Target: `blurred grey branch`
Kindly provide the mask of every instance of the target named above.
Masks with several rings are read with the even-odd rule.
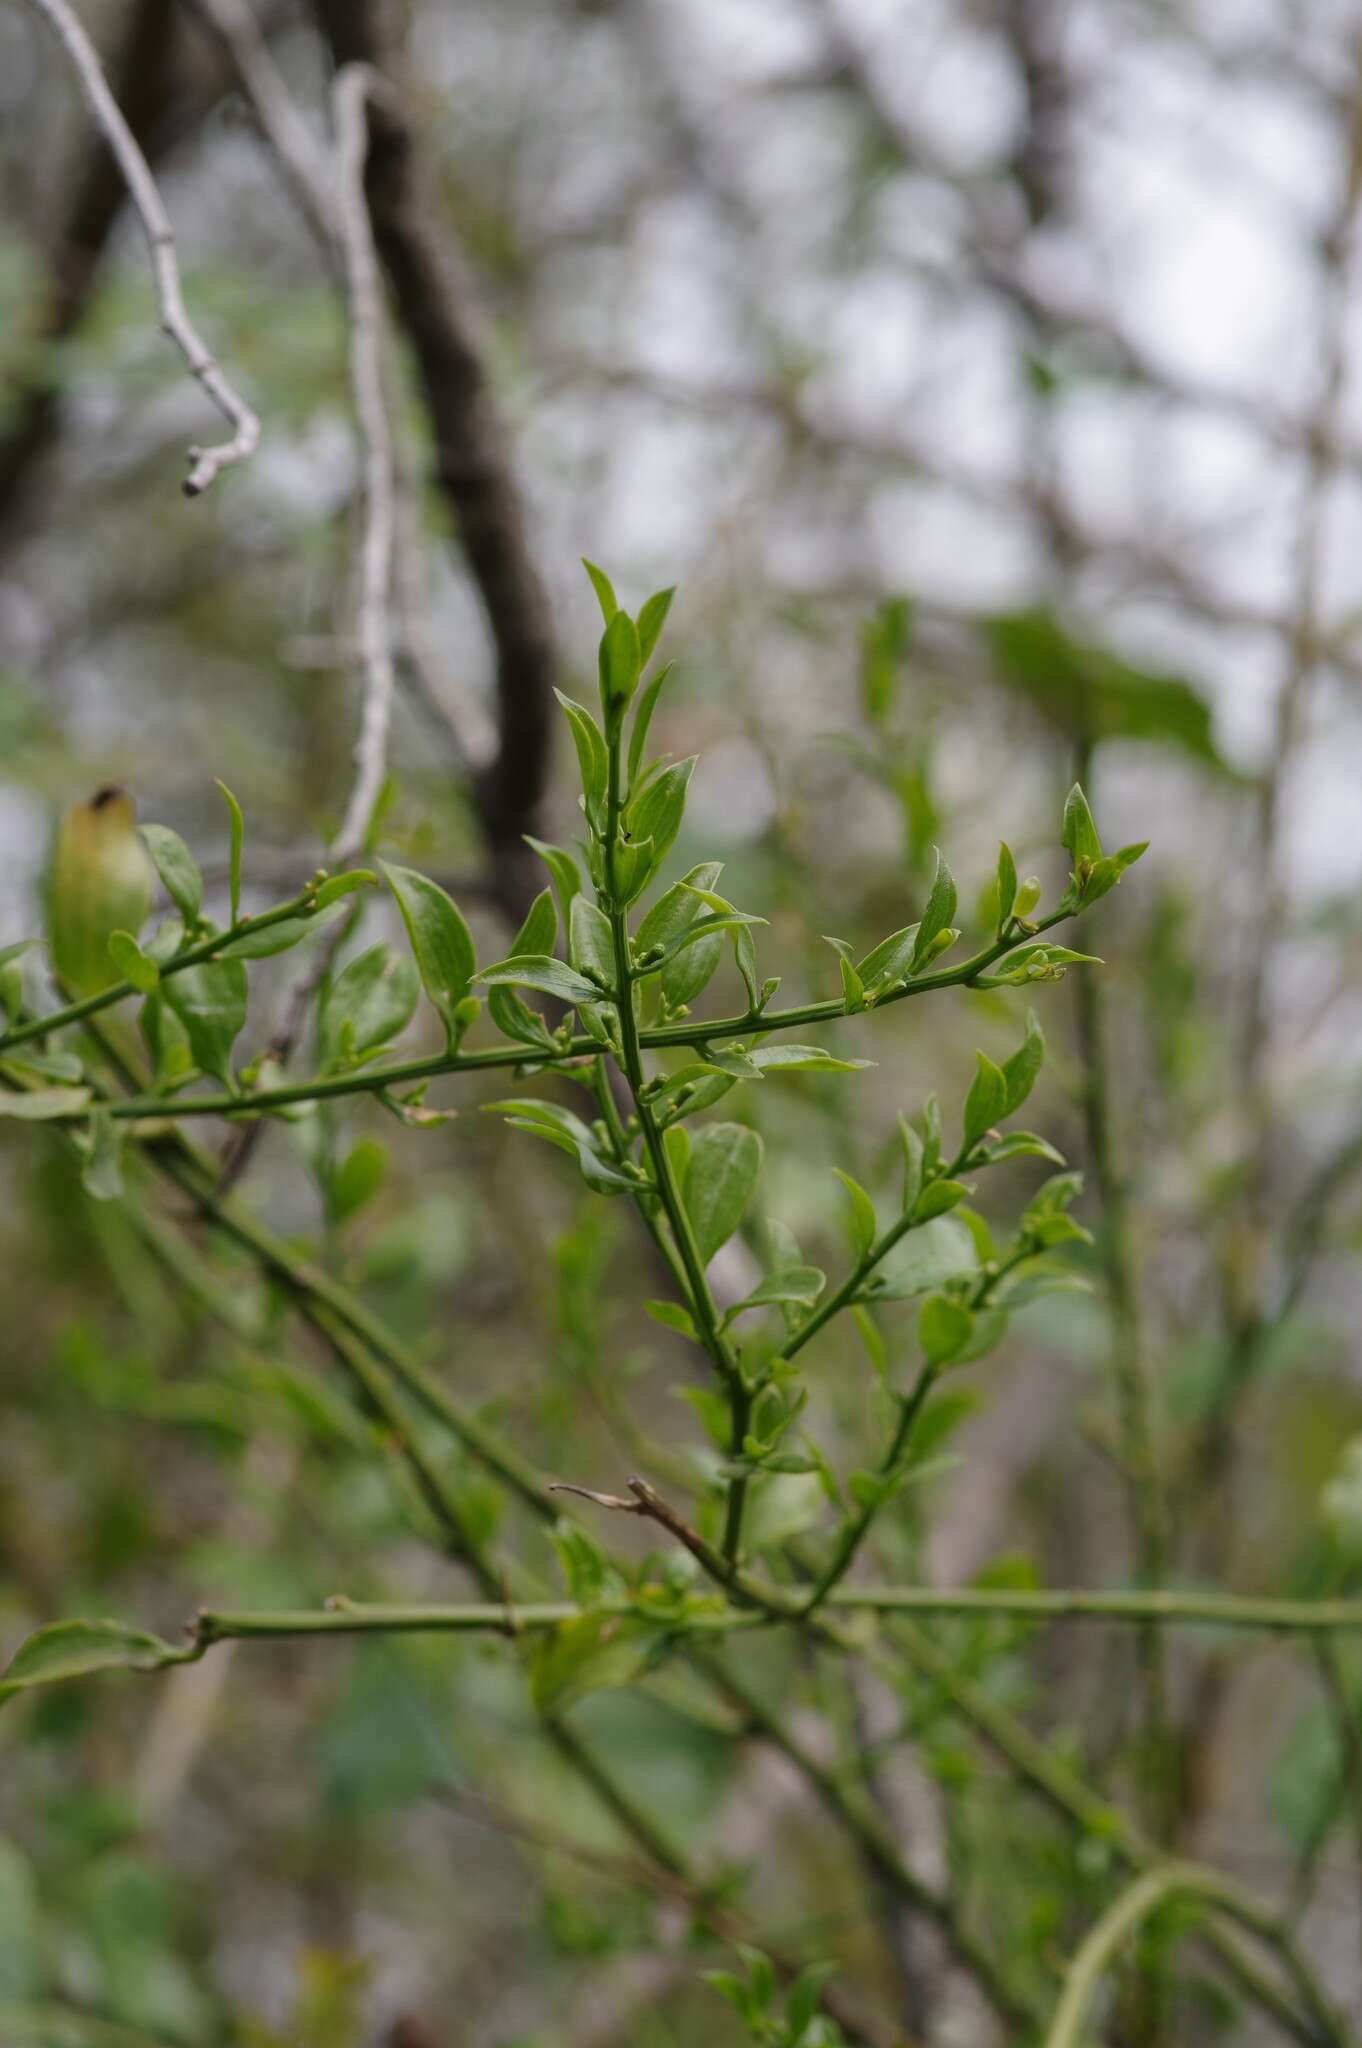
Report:
[[[60,40],[81,91],[117,165],[145,233],[159,300],[161,326],[182,353],[190,373],[234,430],[229,440],[211,447],[189,449],[191,468],[183,486],[186,496],[200,496],[222,470],[247,460],[258,444],[260,420],[229,381],[195,329],[184,302],[171,222],[143,151],[109,87],[96,51],[68,0],[28,0]]]

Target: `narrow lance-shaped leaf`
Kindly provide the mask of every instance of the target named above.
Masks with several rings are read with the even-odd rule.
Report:
[[[878,1227],[874,1206],[866,1190],[851,1176],[841,1169],[833,1169],[846,1190],[850,1203],[850,1213],[853,1243],[859,1257],[864,1258],[875,1242]]]
[[[997,930],[1001,936],[1012,916],[1017,899],[1018,877],[1014,857],[1006,842],[1000,842],[997,871],[997,893],[998,901]]]
[[[920,924],[912,956],[912,971],[917,972],[932,953],[934,943],[944,931],[951,927],[957,901],[956,887],[950,868],[941,852],[937,848],[935,874]]]
[[[608,759],[605,739],[591,714],[580,704],[555,689],[555,695],[568,719],[578,757],[579,771],[589,817],[600,817],[606,800],[608,776]]]
[[[965,1148],[972,1147],[1005,1113],[1008,1094],[1008,1085],[1003,1073],[983,1052],[976,1053],[976,1073],[967,1096],[963,1119],[963,1133]]]
[[[598,663],[601,702],[608,732],[616,730],[620,719],[637,686],[641,670],[641,655],[638,629],[629,614],[618,608],[610,617],[600,643]]]
[[[599,906],[580,896],[573,901],[569,939],[569,951],[574,968],[596,985],[593,992],[597,998],[613,989],[616,977],[612,933],[609,921]]]
[[[582,888],[581,876],[574,858],[562,848],[526,834],[525,841],[545,864],[549,871],[558,905],[560,919],[565,932],[569,928],[571,900]]]
[[[601,610],[604,623],[608,625],[618,609],[617,599],[610,579],[605,572],[587,558],[582,557],[583,565],[592,584]]]
[[[164,887],[183,917],[187,928],[192,928],[197,922],[202,908],[203,882],[197,862],[182,838],[170,828],[154,823],[141,826],[141,834]]]
[[[1002,1072],[1006,1086],[1006,1097],[1002,1115],[1010,1116],[1021,1106],[1031,1092],[1044,1060],[1045,1044],[1040,1025],[1035,1013],[1028,1014],[1023,1044],[1003,1063]]]
[[[82,1165],[81,1178],[84,1189],[94,1199],[103,1201],[120,1199],[124,1192],[122,1172],[122,1130],[106,1108],[96,1108],[92,1117]]]
[[[1100,839],[1085,795],[1080,785],[1075,781],[1065,801],[1062,830],[1062,844],[1070,854],[1076,873],[1085,862],[1090,866],[1102,859],[1102,849]]]
[[[543,1016],[530,1010],[512,989],[499,985],[489,991],[489,1010],[493,1020],[506,1036],[531,1044],[549,1046],[552,1040]],[[531,955],[551,956],[557,940],[557,919],[552,892],[546,888],[535,898],[514,941],[509,958]]]
[[[241,892],[244,821],[240,804],[230,789],[219,778],[217,784],[228,807],[230,836],[229,873],[230,923],[235,926],[239,917]]]
[[[449,895],[433,881],[408,868],[382,863],[383,872],[397,901],[426,993],[445,1025],[450,1044],[455,1044],[465,1021],[463,1009],[477,965],[469,927]]]
[[[29,1689],[111,1668],[147,1671],[185,1661],[190,1653],[147,1633],[110,1620],[76,1620],[49,1624],[23,1641],[0,1679],[0,1701]]]

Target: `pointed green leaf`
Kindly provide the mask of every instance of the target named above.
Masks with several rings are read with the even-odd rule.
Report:
[[[943,932],[951,927],[957,901],[956,886],[949,866],[938,847],[936,851],[936,867],[932,885],[919,927],[911,961],[912,972],[919,970],[931,956],[934,943]]]
[[[141,835],[167,893],[180,911],[188,929],[197,923],[202,906],[203,882],[197,862],[181,837],[167,826],[147,824],[140,827]]]
[[[401,1032],[413,1017],[419,996],[419,977],[413,960],[381,941],[348,963],[331,985],[322,1004],[319,1022],[319,1041],[323,1071],[355,1065]]]
[[[972,1337],[974,1320],[971,1311],[961,1303],[946,1295],[933,1294],[923,1303],[918,1315],[917,1330],[918,1341],[928,1362],[934,1365],[944,1365],[964,1350]]]
[[[588,814],[603,805],[606,798],[608,778],[608,756],[604,737],[591,714],[582,706],[556,689],[555,694],[568,719],[578,757],[582,788],[588,804]]]
[[[1076,871],[1082,863],[1094,864],[1102,859],[1102,847],[1086,797],[1080,785],[1075,781],[1069,792],[1064,807],[1062,831],[1062,844],[1071,857]]]
[[[150,1634],[111,1620],[71,1620],[42,1627],[22,1643],[0,1679],[0,1701],[25,1690],[115,1667],[146,1671],[185,1661],[189,1653]]]
[[[705,1126],[695,1136],[685,1175],[683,1199],[703,1262],[707,1263],[739,1227],[759,1176],[762,1153],[761,1140],[753,1130],[730,1122]]]
[[[1028,1014],[1023,1044],[1001,1066],[1006,1088],[1006,1098],[1002,1115],[1011,1116],[1029,1096],[1044,1061],[1045,1045],[1040,1025],[1035,1013]]]
[[[638,630],[632,618],[625,611],[617,609],[610,618],[600,641],[598,662],[600,694],[608,730],[617,731],[616,723],[637,687],[641,670],[641,650]]]
[[[0,1089],[0,1116],[22,1121],[41,1121],[72,1116],[86,1108],[92,1101],[92,1091],[84,1087],[58,1087],[17,1093]]]
[[[968,1151],[1005,1113],[1008,1096],[1008,1083],[999,1067],[983,1053],[976,1053],[976,1073],[967,1097],[963,1117],[964,1146]]]
[[[81,1174],[82,1185],[91,1198],[102,1201],[120,1199],[124,1192],[122,1173],[122,1130],[106,1108],[97,1108],[91,1117],[88,1144],[84,1152]]]
[[[248,997],[246,969],[238,959],[229,958],[188,967],[164,980],[159,993],[184,1027],[195,1064],[205,1073],[221,1081],[228,1088],[236,1087],[230,1061],[231,1050],[246,1020]]]
[[[870,1250],[876,1239],[878,1227],[874,1205],[865,1189],[842,1169],[833,1169],[846,1190],[850,1203],[850,1219],[853,1244],[858,1256],[863,1258]]]
[[[615,593],[610,579],[603,570],[583,556],[582,561],[595,592],[601,610],[604,623],[608,625],[618,609]]]
[[[381,862],[382,871],[398,903],[426,993],[444,1023],[452,1046],[464,1027],[458,1010],[468,995],[476,967],[475,951],[468,926],[451,898],[436,883],[413,870]]]
[[[145,954],[132,935],[122,930],[116,930],[109,936],[108,947],[110,956],[121,977],[141,993],[146,994],[155,988],[160,978],[160,971],[156,961]]]
[[[997,871],[997,893],[998,901],[997,930],[1001,936],[1012,916],[1017,897],[1018,877],[1014,858],[1007,842],[1000,842]]]
[[[234,926],[239,919],[242,874],[242,859],[244,835],[244,820],[240,805],[232,792],[221,780],[216,779],[228,808],[230,832],[229,879],[230,914],[229,923]]]
[[[673,664],[667,662],[649,682],[639,700],[634,716],[627,758],[627,781],[631,794],[638,782],[653,714],[660,694],[671,673]]]

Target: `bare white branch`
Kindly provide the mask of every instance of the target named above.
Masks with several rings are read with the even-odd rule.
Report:
[[[354,403],[364,449],[364,523],[360,567],[357,636],[364,688],[360,729],[355,751],[356,777],[342,823],[329,854],[340,865],[361,851],[384,781],[394,682],[389,619],[396,518],[396,475],[393,439],[384,390],[382,297],[379,271],[364,186],[368,135],[366,100],[376,81],[366,65],[349,65],[337,75],[332,91],[336,132],[338,224],[350,310],[350,370]]]
[[[225,49],[243,95],[311,227],[329,253],[335,252],[340,240],[340,223],[332,192],[324,150],[309,127],[273,57],[249,0],[191,0],[192,7]]]
[[[182,489],[190,497],[206,491],[221,470],[245,461],[255,449],[260,435],[260,420],[230,384],[192,324],[184,303],[173,229],[148,163],[112,95],[96,52],[69,0],[28,0],[60,39],[82,92],[118,166],[145,233],[158,295],[162,328],[180,350],[191,373],[234,430],[231,440],[209,448],[190,448],[191,469]]]

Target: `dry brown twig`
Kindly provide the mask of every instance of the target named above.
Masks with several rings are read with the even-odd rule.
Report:
[[[185,306],[175,247],[175,235],[166,208],[142,150],[111,93],[98,56],[69,0],[28,0],[60,40],[82,94],[119,167],[146,237],[158,297],[161,327],[180,350],[191,374],[233,429],[231,440],[206,448],[190,446],[191,467],[182,489],[189,498],[203,494],[223,469],[245,462],[254,451],[260,436],[260,419],[229,382],[193,325]]]

